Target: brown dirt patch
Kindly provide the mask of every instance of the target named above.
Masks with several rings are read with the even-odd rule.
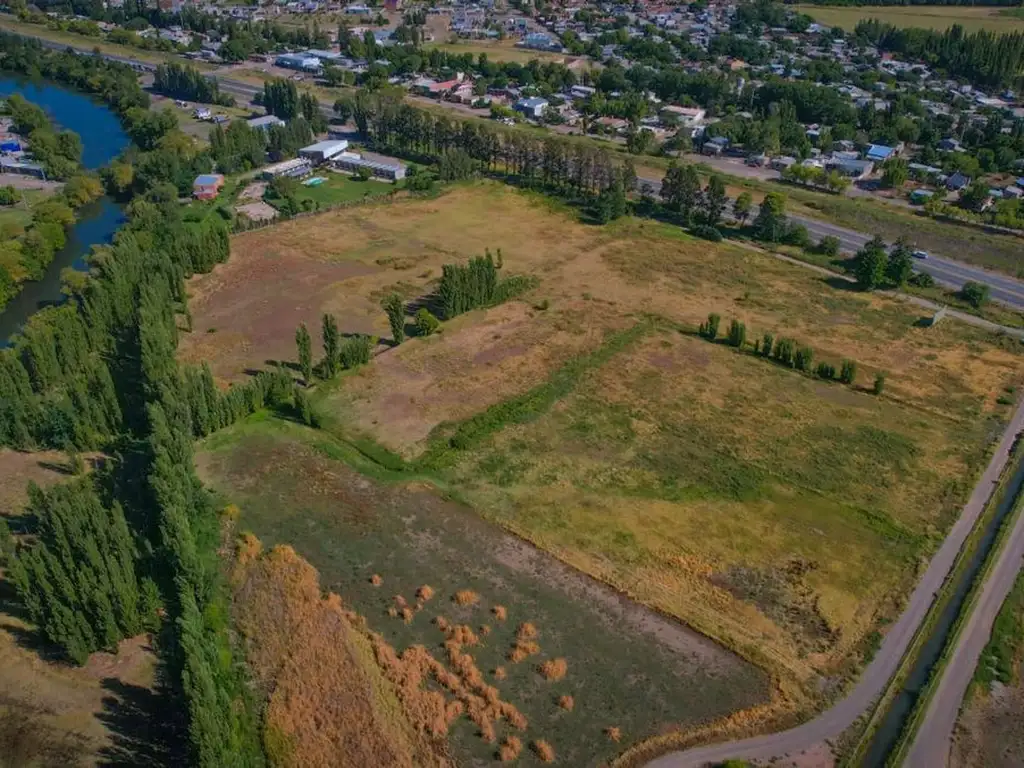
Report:
[[[276,218],[278,214],[277,210],[270,205],[262,201],[256,201],[234,206],[235,210],[239,213],[243,214],[253,221],[267,221]]]
[[[20,514],[28,499],[27,488],[29,481],[44,487],[58,481],[68,479],[66,472],[67,457],[63,453],[56,451],[30,452],[21,452],[0,448],[0,516],[4,516]]]
[[[234,609],[238,629],[245,641],[248,661],[256,681],[268,701],[265,728],[267,744],[278,765],[364,768],[368,765],[410,766],[422,764],[411,729],[388,709],[388,691],[374,665],[366,663],[366,643],[353,626],[356,616],[343,608],[337,595],[322,596],[317,572],[289,547],[278,546],[259,559],[252,559],[236,568]]]
[[[339,311],[333,300],[345,284],[379,271],[378,267],[357,262],[336,262],[267,250],[247,249],[245,242],[236,239],[231,258],[210,273],[192,278],[188,284],[194,332],[182,335],[178,354],[187,362],[209,361],[215,378],[222,381],[238,380],[248,368],[263,368],[268,360],[292,360],[296,357],[294,333],[300,323],[306,324],[314,338],[314,344],[319,354],[319,336],[322,314]],[[372,333],[376,328],[363,314],[338,314],[339,327],[345,332]]]
[[[1024,685],[1018,683],[1010,685],[994,684],[990,692],[979,691],[969,694],[971,699],[961,712],[954,735],[949,764],[951,768],[1019,768],[1023,765],[1022,758],[1024,754],[1024,730],[1020,715],[1024,708]]]

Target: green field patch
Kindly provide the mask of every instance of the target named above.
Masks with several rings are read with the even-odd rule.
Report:
[[[609,760],[623,748],[605,736],[605,728],[618,726],[628,742],[655,735],[665,727],[691,725],[766,701],[769,683],[761,671],[706,639],[631,602],[420,485],[387,486],[327,456],[346,456],[348,448],[323,434],[264,416],[230,427],[201,445],[197,459],[204,481],[219,494],[241,507],[240,528],[253,531],[266,545],[289,544],[319,569],[324,588],[337,592],[399,651],[418,642],[442,659],[444,636],[435,623],[437,616],[469,626],[482,642],[467,649],[488,681],[530,721],[522,740],[545,739],[553,745],[560,764],[579,766],[596,765]],[[457,758],[467,762],[492,760],[496,745],[484,743],[464,718],[450,734]],[[518,663],[508,660],[518,626],[525,621],[538,627],[540,652]],[[436,594],[407,622],[388,614],[399,594],[412,606],[422,585],[429,585]],[[544,681],[537,665],[554,658],[565,658],[569,670],[562,681]],[[461,607],[451,599],[456,591],[469,589],[480,597],[476,605]],[[556,701],[565,694],[574,698],[573,711],[564,711]],[[507,620],[498,620],[493,608],[500,605],[507,609]],[[524,752],[522,764],[540,763]],[[493,675],[498,666],[504,668],[505,680]],[[374,574],[382,578],[380,587],[370,582]]]

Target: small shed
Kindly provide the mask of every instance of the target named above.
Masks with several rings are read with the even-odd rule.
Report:
[[[224,184],[224,177],[220,174],[203,174],[198,176],[193,183],[193,196],[199,200],[211,200],[216,198]]]

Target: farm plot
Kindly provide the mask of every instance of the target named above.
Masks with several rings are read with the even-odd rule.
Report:
[[[696,628],[760,664],[780,682],[790,703],[813,708],[833,694],[859,667],[898,608],[924,561],[955,517],[991,440],[1001,429],[1024,373],[1019,343],[953,322],[926,328],[910,306],[882,295],[865,295],[757,251],[696,240],[670,226],[628,218],[603,227],[585,225],[554,204],[493,184],[478,182],[430,200],[406,200],[318,217],[237,237],[231,265],[289,259],[275,291],[230,280],[198,294],[200,307],[219,307],[249,346],[226,364],[214,346],[200,354],[226,379],[269,358],[292,355],[296,315],[283,322],[257,305],[243,321],[246,296],[265,292],[270,304],[310,270],[342,265],[366,271],[323,291],[320,305],[338,307],[341,330],[389,334],[378,300],[393,289],[408,299],[410,310],[434,290],[441,265],[501,248],[505,274],[533,274],[538,286],[515,302],[468,313],[443,324],[440,334],[382,348],[371,364],[313,392],[329,432],[360,448],[344,457],[373,472],[368,455],[408,477],[423,477],[559,559]],[[856,362],[853,385],[821,380],[755,354],[752,345],[768,333],[814,349],[814,364]],[[693,331],[711,312],[744,322],[748,339],[741,350],[699,338]],[[869,392],[878,373],[886,377],[882,395]],[[258,344],[249,327],[271,329]]]
[[[254,531],[267,546],[286,542],[319,570],[323,586],[334,592],[397,652],[419,644],[475,690],[486,684],[504,716],[493,719],[478,711],[465,691],[466,715],[452,720],[448,734],[456,756],[468,762],[492,759],[508,735],[521,741],[523,765],[541,763],[530,745],[543,740],[555,751],[559,764],[585,766],[607,761],[628,743],[674,727],[693,725],[767,702],[770,687],[764,673],[709,640],[638,605],[480,519],[469,510],[416,485],[385,486],[330,458],[344,447],[327,436],[285,422],[257,417],[206,440],[197,457],[201,475],[210,487],[241,506],[240,527]]]

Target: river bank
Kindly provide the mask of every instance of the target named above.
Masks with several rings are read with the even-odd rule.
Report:
[[[94,245],[109,243],[123,220],[122,208],[110,198],[103,197],[77,209],[75,223],[67,230],[65,245],[54,254],[41,279],[23,282],[19,290],[0,311],[0,346],[6,345],[12,336],[20,330],[35,311],[44,306],[59,303],[65,299],[60,275],[66,268],[87,270],[86,257]],[[6,98],[15,93],[40,106],[57,125],[78,134],[82,142],[82,166],[84,170],[95,170],[107,164],[128,146],[129,140],[115,112],[89,96],[54,83],[32,80],[12,75],[5,75],[0,78],[0,97]],[[8,180],[6,175],[0,177],[0,183]]]

